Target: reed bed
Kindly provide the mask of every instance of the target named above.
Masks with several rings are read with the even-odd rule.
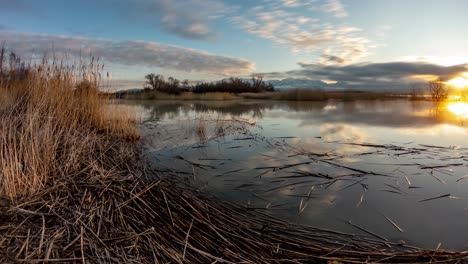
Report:
[[[326,91],[319,89],[308,89],[300,88],[298,89],[291,89],[279,92],[260,93],[256,94],[254,93],[245,93],[241,94],[241,97],[247,99],[270,100],[295,101],[316,101],[339,100],[347,101],[366,100],[374,100],[393,99],[404,98],[397,94],[378,92],[345,91],[338,92],[334,92]]]
[[[106,99],[99,96],[97,71],[103,66],[93,60],[88,64],[77,67],[68,66],[63,62],[43,60],[40,64],[25,64],[12,53],[6,60],[5,51],[1,50],[0,65],[0,100],[2,107],[0,111],[0,163],[1,167],[0,196],[13,201],[25,196],[32,195],[43,190],[47,186],[54,183],[56,179],[66,175],[78,175],[82,172],[97,166],[96,158],[102,157],[106,151],[113,144],[110,138],[127,139],[131,140],[138,139],[138,133],[132,119],[122,117],[114,117],[107,107]]]
[[[179,94],[170,94],[161,92],[153,91],[145,92],[147,91],[143,92],[123,95],[125,99],[142,100],[187,100],[210,101],[220,101],[239,100],[240,98],[234,94],[226,92],[217,92],[201,93],[183,92]]]
[[[68,181],[57,187],[51,187],[27,202],[10,208],[2,219],[0,246],[0,259],[3,263],[16,262],[139,263],[348,263],[378,262],[383,263],[423,262],[440,263],[463,263],[468,256],[468,252],[431,251],[395,244],[375,237],[341,233],[288,223],[246,208],[204,197],[191,188],[188,184],[167,176],[142,180],[145,172],[119,175],[81,178]],[[153,176],[155,172],[145,171]]]
[[[0,116],[0,263],[305,263],[420,262],[461,263],[468,258],[468,252],[428,251],[392,243],[376,237],[348,234],[291,224],[268,216],[259,211],[215,200],[201,194],[182,178],[149,170],[141,162],[134,142],[138,137],[134,121],[109,115],[108,102],[99,96],[95,71],[99,67],[93,61],[87,67],[69,68],[54,62],[43,62],[38,66],[24,66],[15,59],[9,67],[0,64],[1,74],[0,90],[2,105]]]

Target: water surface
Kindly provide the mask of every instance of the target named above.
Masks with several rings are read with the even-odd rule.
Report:
[[[120,102],[137,110],[145,121],[144,132],[148,141],[148,153],[158,168],[176,171],[182,176],[192,179],[198,188],[221,199],[230,201],[292,221],[318,227],[354,233],[363,233],[348,221],[395,242],[399,241],[426,248],[441,248],[463,250],[468,243],[468,178],[460,179],[468,173],[468,103],[456,102],[436,105],[431,102],[415,102],[403,100],[343,102],[339,101],[317,102],[232,101],[215,102],[185,101],[126,101]]]

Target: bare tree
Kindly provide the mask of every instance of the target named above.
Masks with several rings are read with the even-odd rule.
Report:
[[[165,83],[164,78],[164,76],[158,74],[150,73],[145,76],[146,81],[145,84],[145,89],[158,90],[160,90],[164,84]]]
[[[168,84],[172,90],[173,89],[179,88],[180,82],[178,79],[171,77],[169,77],[168,80]]]
[[[431,81],[428,84],[428,89],[433,100],[436,101],[441,101],[447,98],[448,96],[448,91],[445,85],[439,77],[437,80]]]
[[[251,81],[252,79],[252,87],[257,90],[259,90],[265,85],[263,80],[264,78],[264,76],[260,74],[252,74]]]

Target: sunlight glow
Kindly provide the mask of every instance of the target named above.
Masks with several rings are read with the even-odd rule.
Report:
[[[468,87],[468,79],[464,76],[466,76],[466,72],[464,75],[463,73],[463,77],[457,77],[447,82],[447,84],[448,84],[456,88],[463,88]]]
[[[410,78],[423,80],[426,81],[434,81],[438,79],[438,76],[434,75],[413,75],[411,76],[410,77]]]
[[[455,115],[464,119],[468,119],[468,103],[464,102],[457,102],[455,103],[450,103],[447,107],[448,110]]]

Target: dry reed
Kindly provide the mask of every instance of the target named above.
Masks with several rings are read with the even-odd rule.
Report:
[[[143,100],[189,100],[212,101],[219,101],[236,100],[241,99],[234,94],[225,92],[217,92],[203,93],[199,94],[190,92],[183,92],[177,95],[165,93],[154,91],[145,91],[145,92],[129,94],[124,95],[124,99]]]
[[[50,62],[45,59],[39,64],[24,65],[13,53],[8,60],[3,55],[0,70],[0,99],[2,106],[0,113],[0,176],[0,196],[13,201],[25,196],[32,195],[43,190],[47,186],[54,183],[56,177],[75,175],[97,163],[93,154],[100,156],[106,151],[101,149],[109,136],[132,139],[139,138],[131,119],[117,118],[109,118],[111,114],[106,107],[105,98],[100,98],[97,87],[98,79],[98,71],[102,66],[93,59],[89,64],[74,68],[68,66],[63,62],[54,61]]]
[[[19,78],[12,78],[12,67],[2,74],[0,89],[2,102],[6,102],[0,113],[1,166],[0,205],[0,263],[7,263],[274,263],[334,263],[338,260],[345,263],[380,262],[409,262],[422,261],[462,263],[468,255],[464,252],[430,251],[395,244],[368,236],[352,235],[286,223],[258,212],[204,197],[177,177],[161,176],[136,164],[137,157],[133,143],[129,145],[127,140],[138,138],[133,123],[127,120],[109,122],[106,103],[89,83],[79,90],[65,68],[54,71],[56,65],[44,63],[37,67],[29,67],[27,74]],[[48,67],[52,69],[42,72],[41,67]]]

